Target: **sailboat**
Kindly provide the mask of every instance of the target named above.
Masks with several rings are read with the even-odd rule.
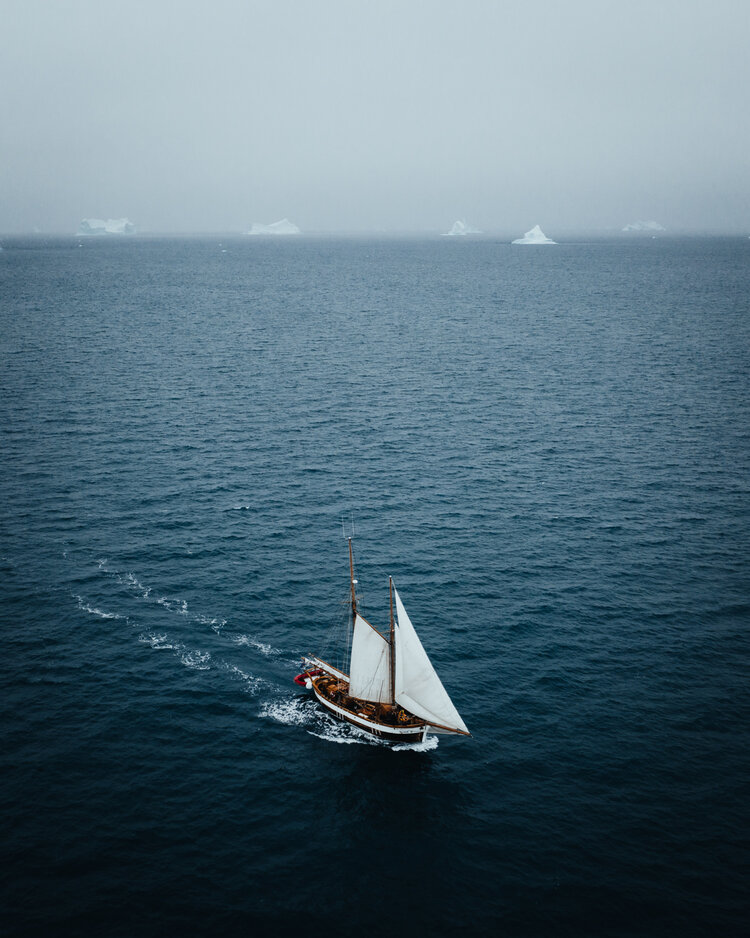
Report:
[[[305,669],[294,678],[295,682],[310,689],[318,702],[337,720],[345,721],[374,737],[393,742],[423,742],[428,733],[471,735],[440,680],[420,641],[391,578],[389,579],[390,625],[386,636],[360,614],[354,574],[352,539],[348,537],[350,581],[350,606],[352,635],[348,674],[317,656],[309,655],[302,658]]]

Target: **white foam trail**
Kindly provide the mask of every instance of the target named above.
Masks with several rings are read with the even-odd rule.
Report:
[[[151,587],[145,587],[134,574],[129,572],[124,574],[110,570],[107,565],[108,563],[108,558],[100,558],[97,563],[98,569],[111,576],[120,584],[131,590],[140,594],[147,599],[151,592]]]
[[[325,741],[341,744],[354,744],[385,747],[389,744],[385,741],[376,739],[358,730],[354,727],[347,724],[340,723],[336,723],[325,727],[322,732],[316,732],[312,730],[307,730],[308,734]]]
[[[210,670],[211,652],[194,649],[189,649],[182,643],[169,641],[166,633],[142,633],[139,637],[139,641],[157,650],[171,650],[179,657],[182,664],[187,667],[196,670]]]
[[[309,734],[325,741],[341,744],[355,744],[371,746],[389,746],[386,741],[376,739],[350,725],[331,720],[319,710],[314,701],[309,698],[290,698],[265,702],[261,707],[260,716],[272,719],[281,724],[306,727]],[[315,723],[315,729],[308,728]]]
[[[133,572],[121,573],[111,570],[107,566],[108,561],[105,557],[98,561],[98,568],[112,577],[121,585],[145,600],[154,601],[168,611],[178,615],[189,617],[194,621],[212,628],[217,634],[226,624],[226,619],[222,617],[210,616],[199,613],[190,613],[188,601],[163,595],[156,598],[152,597],[153,587],[144,585]],[[270,646],[262,646],[270,650],[262,653],[272,653]]]
[[[188,605],[187,601],[178,599],[174,600],[163,596],[156,600],[157,603],[170,611],[180,615],[188,615]],[[147,598],[148,593],[144,593],[144,598]],[[150,593],[151,589],[149,588],[148,592]]]
[[[120,614],[105,611],[92,606],[85,602],[81,596],[76,595],[77,603],[80,610],[103,619],[109,619],[120,620],[127,619],[127,617]]]
[[[416,743],[410,743],[396,744],[391,747],[393,751],[406,751],[425,752],[437,749],[439,741],[437,736],[428,736],[424,740]]]
[[[407,751],[424,752],[436,749],[438,745],[438,736],[429,736],[423,741],[412,743],[400,743],[394,745],[391,741],[374,738],[365,732],[349,724],[336,722],[330,723],[326,717],[326,725],[322,732],[308,730],[309,734],[326,741],[343,744],[350,744],[355,743],[365,745],[373,745],[387,748],[393,751]]]
[[[250,510],[251,506],[248,504],[239,504],[232,506],[231,510],[239,511],[244,510]]]
[[[226,624],[227,620],[224,618],[214,617],[212,618],[208,616],[198,614],[193,617],[194,619],[201,624],[209,626],[217,635]]]
[[[167,636],[165,633],[161,634],[152,633],[148,634],[140,634],[138,641],[147,644],[151,647],[157,649],[173,649],[176,647],[172,644],[167,642]]]
[[[274,720],[285,725],[294,725],[305,726],[309,725],[315,714],[314,709],[315,705],[311,700],[307,699],[292,698],[280,700],[268,701],[261,705],[260,716]]]
[[[272,684],[264,679],[243,671],[235,665],[228,665],[228,670],[240,679],[245,684],[247,692],[254,696],[264,691],[273,690],[277,690]]]
[[[341,744],[354,744],[384,747],[397,751],[427,752],[438,748],[438,736],[429,736],[423,741],[412,743],[404,743],[393,745],[390,741],[378,739],[350,724],[336,721],[321,712],[313,699],[298,697],[265,701],[261,707],[259,716],[269,718],[285,725],[295,725],[307,728],[308,734],[325,741]]]
[[[261,642],[251,636],[242,634],[234,637],[232,640],[236,645],[253,647],[265,655],[276,655],[281,654],[279,650],[274,648],[268,643]]]
[[[206,670],[210,669],[209,661],[211,656],[209,652],[203,652],[199,650],[185,652],[181,657],[181,661],[186,666],[198,670]]]
[[[146,587],[131,573],[126,573],[125,575],[115,574],[117,580],[123,585],[140,594],[144,598],[148,598],[151,592],[152,587]]]

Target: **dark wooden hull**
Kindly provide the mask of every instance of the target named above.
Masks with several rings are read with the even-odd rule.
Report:
[[[365,709],[358,711],[354,709],[350,699],[338,702],[328,697],[325,679],[314,679],[312,683],[312,690],[319,703],[337,720],[349,723],[358,729],[378,739],[396,743],[411,743],[424,741],[428,726],[412,717],[407,726],[380,720],[375,707],[370,714]]]

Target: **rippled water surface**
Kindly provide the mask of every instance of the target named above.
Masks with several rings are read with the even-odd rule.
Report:
[[[746,921],[749,617],[750,240],[614,241],[537,249],[481,241],[44,240],[6,241],[0,257],[0,548],[3,920],[13,935],[118,935],[296,933],[314,922],[361,934],[654,935],[741,934]],[[389,573],[473,737],[393,749],[331,723],[292,682],[302,652],[324,652],[346,596],[348,568],[341,517],[355,520],[357,569],[368,617],[385,623]]]

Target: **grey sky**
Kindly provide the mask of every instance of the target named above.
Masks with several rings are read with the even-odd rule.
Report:
[[[656,219],[671,229],[750,231],[750,4],[743,0],[571,0],[567,3],[544,0],[421,0],[299,0],[184,2],[158,0],[0,0],[0,231],[74,231],[81,217],[130,217],[142,231],[244,231],[255,221],[272,222],[286,215],[305,230],[447,230],[457,217],[484,229],[519,233],[537,223],[550,230],[619,227],[637,219]]]

